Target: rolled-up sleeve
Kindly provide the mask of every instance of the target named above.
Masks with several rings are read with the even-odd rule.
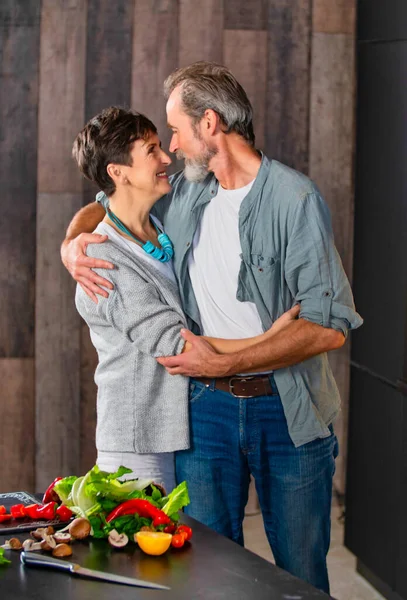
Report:
[[[356,312],[351,289],[334,242],[329,209],[318,192],[306,194],[298,204],[289,237],[285,259],[285,276],[287,284],[296,302],[300,303],[301,308],[299,317],[321,325],[341,332],[346,336],[349,329],[355,329],[363,323],[361,316]]]

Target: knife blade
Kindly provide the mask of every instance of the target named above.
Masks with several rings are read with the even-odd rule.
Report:
[[[108,582],[146,588],[169,590],[169,587],[151,582],[138,579],[86,568],[82,567],[78,564],[55,558],[38,554],[33,552],[23,551],[21,554],[21,563],[24,565],[46,567],[57,569],[79,576],[106,581]]]

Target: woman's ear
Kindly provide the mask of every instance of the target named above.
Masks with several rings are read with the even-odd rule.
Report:
[[[128,179],[121,168],[120,165],[109,163],[106,169],[108,174],[114,182],[123,185],[128,183]]]

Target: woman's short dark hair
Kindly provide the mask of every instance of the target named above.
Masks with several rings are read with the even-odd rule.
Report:
[[[133,143],[140,139],[146,139],[152,134],[156,134],[157,130],[154,124],[145,116],[139,113],[113,106],[104,110],[89,121],[77,136],[73,145],[72,154],[84,176],[97,184],[106,195],[110,196],[115,192],[116,186],[107,171],[108,164],[112,163],[129,166],[132,164],[131,151]]]

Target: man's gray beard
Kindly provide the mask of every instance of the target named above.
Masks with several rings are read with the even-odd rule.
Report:
[[[187,159],[182,151],[178,151],[176,155],[178,159],[184,159],[185,163],[184,172],[186,179],[191,182],[198,183],[203,181],[207,177],[209,170],[209,163],[213,156],[217,155],[217,150],[208,148],[206,148],[202,155],[196,158],[192,159]]]

